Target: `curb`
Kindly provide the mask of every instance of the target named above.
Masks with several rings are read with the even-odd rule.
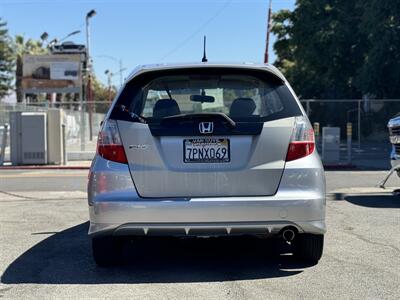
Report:
[[[0,166],[0,170],[50,170],[86,170],[90,169],[90,166],[53,166],[33,165],[35,166],[30,165],[28,166]]]
[[[323,164],[324,169],[333,170],[354,170],[358,169],[357,166],[350,164]]]

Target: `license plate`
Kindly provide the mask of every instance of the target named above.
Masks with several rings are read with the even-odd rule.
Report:
[[[184,142],[184,159],[183,157],[185,163],[225,163],[230,162],[230,146],[229,139],[207,138],[201,138],[199,139],[185,139]]]

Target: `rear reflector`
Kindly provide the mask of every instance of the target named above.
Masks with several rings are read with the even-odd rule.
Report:
[[[126,164],[127,160],[126,156],[119,133],[116,121],[114,120],[108,120],[104,123],[99,135],[97,145],[97,153],[105,159],[112,161]]]
[[[315,141],[313,128],[305,117],[296,117],[295,123],[293,131],[286,158],[286,161],[291,161],[308,156],[308,155],[312,154],[315,148]]]

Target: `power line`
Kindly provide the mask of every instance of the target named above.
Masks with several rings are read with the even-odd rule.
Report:
[[[227,0],[214,14],[203,23],[191,34],[185,39],[175,47],[163,56],[160,60],[161,61],[162,61],[169,56],[187,44],[192,38],[198,34],[206,27],[223,12],[232,1],[233,0]]]
[[[164,4],[166,0],[1,0],[2,4],[10,5],[31,4],[65,4],[63,3],[72,4],[117,4],[115,3],[121,4],[144,3],[160,3]],[[244,4],[253,3],[264,3],[266,0],[233,0],[230,2],[237,3],[246,3]],[[224,0],[191,0],[192,3],[220,3],[224,2]],[[186,0],[169,0],[170,3],[182,3],[186,4],[189,2]],[[279,0],[279,2],[287,3],[294,3],[296,0]]]

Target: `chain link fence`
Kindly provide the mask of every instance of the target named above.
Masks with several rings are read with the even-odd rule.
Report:
[[[320,128],[327,126],[341,127],[341,138],[346,139],[346,123],[352,123],[353,130],[352,135],[355,142],[362,144],[365,143],[383,143],[388,141],[387,121],[400,111],[400,99],[376,99],[372,100],[301,100],[302,105],[306,111],[309,118],[312,123],[316,122],[320,123]]]
[[[35,103],[25,104],[23,103],[9,104],[0,103],[0,143],[3,139],[5,124],[10,124],[10,112],[47,112],[50,108],[63,109],[63,123],[66,129],[66,150],[70,159],[90,159],[93,155],[96,148],[97,138],[101,123],[110,104],[108,101],[96,101],[89,103],[85,102],[81,103],[77,102],[57,103]],[[5,161],[10,160],[10,127],[7,132],[7,142],[5,152]],[[3,146],[0,144],[0,148]]]
[[[312,99],[308,100],[300,100],[312,123],[318,122],[321,128],[327,126],[340,127],[342,140],[345,146],[347,123],[352,123],[352,137],[355,153],[364,153],[375,159],[388,159],[390,144],[388,140],[387,121],[400,111],[400,99],[348,100],[339,100],[331,99],[327,100]],[[50,103],[46,102],[25,104],[0,104],[0,142],[4,131],[4,124],[9,122],[9,115],[10,111],[31,112],[44,112],[51,108],[64,109],[64,123],[66,127],[66,149],[70,158],[81,157],[90,158],[95,151],[100,124],[104,117],[110,105],[109,101],[95,101],[90,103],[86,102],[64,102]],[[9,155],[9,137],[7,137],[6,160]],[[79,154],[79,153],[87,153],[86,157]]]

